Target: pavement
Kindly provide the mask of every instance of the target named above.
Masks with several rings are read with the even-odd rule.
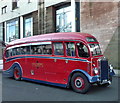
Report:
[[[120,70],[116,69],[114,69],[115,75],[116,76],[120,77]],[[0,73],[2,71],[3,67],[3,60],[0,60]]]
[[[3,67],[3,60],[0,60],[0,71],[2,71]]]

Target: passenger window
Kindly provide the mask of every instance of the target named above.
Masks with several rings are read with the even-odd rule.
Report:
[[[34,54],[38,54],[37,49],[40,47],[37,45],[32,45],[31,48],[31,53]]]
[[[75,56],[75,46],[73,42],[67,42],[66,45],[66,52],[67,56]]]
[[[51,55],[52,53],[52,47],[49,43],[48,45],[44,45],[43,48],[43,54],[46,54]]]
[[[20,55],[21,53],[21,48],[19,47],[17,48],[16,49],[16,55]]]
[[[12,49],[13,53],[12,51],[12,56],[15,56],[16,54],[16,48],[14,48]]]
[[[63,43],[57,42],[58,43],[54,43],[54,54],[57,55],[64,55]]]
[[[22,53],[19,53],[23,55],[30,54],[30,46],[24,46],[22,48],[21,46],[20,52]]]
[[[77,45],[78,53],[79,57],[85,57],[85,58],[90,56],[89,53],[88,48],[86,47],[87,46],[82,43],[77,43]]]
[[[6,54],[5,57],[8,58],[9,56],[9,51],[7,50],[5,54]]]
[[[31,46],[31,50],[32,54],[40,54],[51,55],[52,53],[52,48],[51,44],[47,44],[43,45],[33,45]]]
[[[10,49],[6,51],[6,58],[10,57],[11,56],[12,56],[11,52],[12,53]]]

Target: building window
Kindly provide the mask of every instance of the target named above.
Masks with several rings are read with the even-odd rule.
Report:
[[[20,0],[13,0],[12,5],[12,10],[13,10],[19,7],[19,4]]]
[[[71,32],[72,27],[71,22],[72,24],[71,20],[72,22],[71,13],[71,6],[66,6],[68,7],[64,7],[56,10],[56,32]]]
[[[29,18],[25,18],[24,21],[24,37],[28,37],[33,35],[33,18],[31,17]]]
[[[7,6],[3,6],[5,7],[2,7],[2,14],[5,14],[7,11]]]
[[[0,27],[0,41],[3,41],[3,24],[1,22]]]
[[[14,40],[19,39],[19,25],[18,27],[19,23],[18,24],[19,20],[17,19],[13,19],[15,20],[8,21],[7,24],[7,32],[6,30],[7,33],[6,38],[6,42],[10,42]]]
[[[31,3],[31,0],[28,0],[28,3]]]

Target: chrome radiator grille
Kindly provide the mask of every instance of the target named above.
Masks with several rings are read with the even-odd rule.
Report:
[[[109,71],[108,60],[104,59],[106,60],[101,60],[99,61],[100,65],[100,77],[101,81],[104,80],[108,79],[106,80],[108,80],[109,76]]]

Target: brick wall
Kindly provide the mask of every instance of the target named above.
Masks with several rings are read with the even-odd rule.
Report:
[[[81,32],[84,32],[89,33],[93,35],[97,38],[100,43],[103,53],[110,61],[113,64],[117,67],[118,65],[118,3],[116,2],[83,2],[81,5]]]

